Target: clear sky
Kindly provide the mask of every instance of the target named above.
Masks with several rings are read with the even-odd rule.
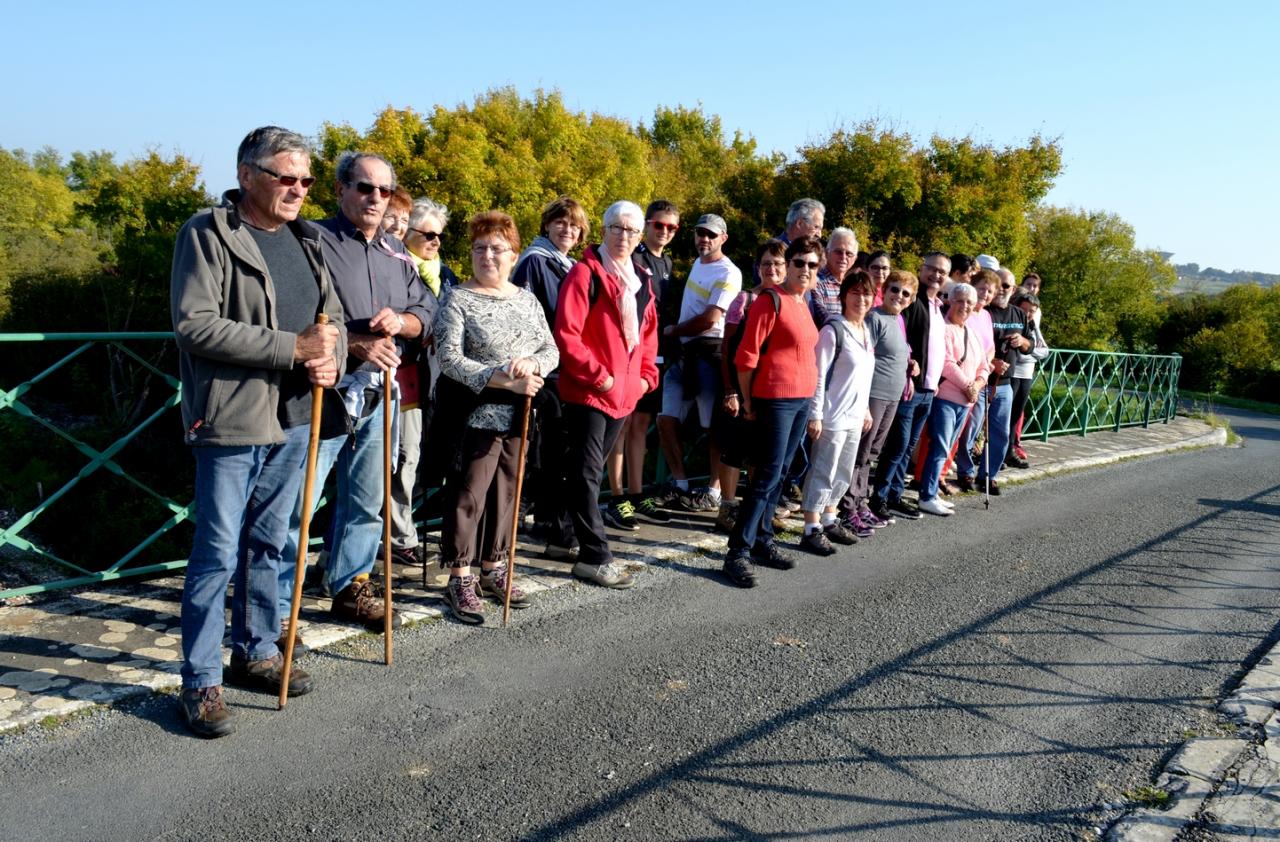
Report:
[[[182,152],[200,163],[211,192],[231,186],[235,146],[249,128],[271,122],[313,135],[325,120],[366,129],[381,108],[455,106],[492,87],[512,85],[525,95],[540,87],[560,89],[568,107],[647,122],[657,105],[700,105],[734,128],[785,154],[840,127],[876,117],[924,141],[933,133],[1018,145],[1035,133],[1061,140],[1065,165],[1048,202],[1116,213],[1135,226],[1139,246],[1172,251],[1176,262],[1280,273],[1272,200],[1280,196],[1280,2],[1037,2],[785,3],[562,3],[450,2],[383,4],[303,3],[73,2],[7,3],[1,68],[8,83],[0,94],[0,145],[8,148],[111,149],[124,159],[157,147],[162,153]]]

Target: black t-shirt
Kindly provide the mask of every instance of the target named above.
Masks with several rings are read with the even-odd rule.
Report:
[[[633,261],[648,269],[651,274],[651,283],[658,318],[659,356],[664,358],[667,363],[679,359],[680,349],[679,339],[675,337],[664,337],[662,331],[666,326],[678,323],[683,294],[683,287],[672,291],[671,278],[673,271],[673,262],[671,257],[665,254],[660,256],[651,253],[642,242],[633,253]]]
[[[1003,310],[992,305],[987,308],[992,320],[993,335],[996,358],[1004,360],[1012,367],[1017,361],[1017,351],[1008,341],[1015,336],[1022,336],[1026,334],[1026,314],[1020,307],[1009,304]]]
[[[246,225],[263,255],[274,287],[278,330],[297,333],[314,323],[320,304],[320,293],[316,278],[300,242],[289,226],[285,225],[271,233]],[[310,423],[310,382],[307,377],[305,367],[299,364],[281,376],[278,418],[283,428]]]

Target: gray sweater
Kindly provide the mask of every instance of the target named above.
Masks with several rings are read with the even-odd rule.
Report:
[[[868,312],[865,321],[869,338],[874,350],[876,362],[870,389],[870,397],[877,400],[888,401],[899,401],[905,388],[910,350],[899,316],[893,316],[883,312],[879,307]]]

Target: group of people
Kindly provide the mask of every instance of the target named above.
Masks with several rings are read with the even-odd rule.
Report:
[[[789,207],[785,230],[756,249],[752,286],[724,252],[729,226],[713,212],[698,216],[693,232],[697,256],[686,277],[676,278],[667,248],[680,226],[680,212],[671,202],[615,202],[604,212],[598,242],[582,205],[563,195],[544,208],[538,236],[525,248],[512,217],[492,209],[467,220],[471,269],[464,281],[439,256],[449,209],[399,189],[392,165],[376,153],[346,152],[336,166],[337,213],[314,223],[298,216],[313,178],[310,145],[297,133],[269,125],[250,132],[238,148],[237,188],[191,219],[178,234],[171,283],[172,318],[180,356],[183,424],[196,461],[195,532],[182,599],[182,712],[193,732],[212,738],[233,730],[223,682],[279,692],[303,510],[301,487],[312,421],[320,427],[316,478],[336,477],[322,560],[309,575],[332,596],[332,615],[382,631],[391,611],[370,572],[383,551],[384,446],[394,453],[389,551],[401,561],[425,566],[429,556],[415,524],[415,502],[438,488],[440,585],[451,616],[470,625],[484,622],[486,596],[522,609],[532,604],[507,564],[518,524],[530,513],[551,557],[571,563],[574,577],[607,588],[627,588],[633,579],[611,554],[606,525],[624,531],[671,520],[673,511],[711,512],[730,540],[723,573],[733,585],[753,586],[755,563],[787,569],[796,562],[774,539],[787,517],[803,517],[802,549],[826,556],[901,518],[952,514],[946,496],[982,485],[996,495],[1001,465],[1027,465],[1016,436],[1035,362],[1048,354],[1039,332],[1038,277],[1028,274],[1022,288],[988,256],[927,254],[918,275],[892,269],[887,252],[860,253],[854,231],[837,227],[822,241],[824,206],[806,198]],[[691,420],[708,433],[708,482],[690,486],[683,424]],[[654,419],[670,484],[647,493],[647,434]],[[224,677],[221,657],[226,589],[232,582],[231,662]],[[307,671],[294,666],[287,677],[290,696],[313,689]],[[920,484],[918,505],[904,496],[909,473]],[[981,429],[988,429],[980,457],[970,453]],[[384,441],[384,413],[390,410],[393,442]],[[957,487],[942,479],[954,456]],[[612,493],[601,503],[603,476]]]

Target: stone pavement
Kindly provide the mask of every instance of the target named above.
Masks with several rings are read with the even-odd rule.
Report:
[[[0,604],[0,732],[58,720],[81,710],[144,693],[178,688],[181,653],[178,613],[183,579],[177,576],[145,582],[57,593]],[[1024,442],[1033,468],[1002,471],[1002,483],[1015,484],[1054,474],[1190,447],[1224,445],[1226,432],[1182,416],[1172,422],[1081,437],[1063,436],[1044,442]],[[644,525],[638,533],[610,533],[616,557],[636,571],[655,563],[674,563],[693,552],[723,552],[725,537],[709,530],[712,515],[676,514],[669,525]],[[1224,769],[1235,770],[1231,782],[1240,795],[1217,815],[1227,824],[1245,820],[1238,817],[1274,809],[1280,743],[1242,742]],[[441,594],[423,588],[421,567],[397,567],[395,602],[407,623],[438,619],[445,614]],[[308,595],[304,598],[301,631],[308,645],[316,649],[365,633],[361,629],[328,621],[329,600]],[[518,555],[527,591],[534,592],[559,587],[585,587],[571,577],[568,564],[537,559],[540,547],[521,541]],[[488,622],[500,622],[500,608],[491,605]],[[1254,728],[1258,736],[1280,727],[1274,724]],[[1229,799],[1214,784],[1223,804]]]

